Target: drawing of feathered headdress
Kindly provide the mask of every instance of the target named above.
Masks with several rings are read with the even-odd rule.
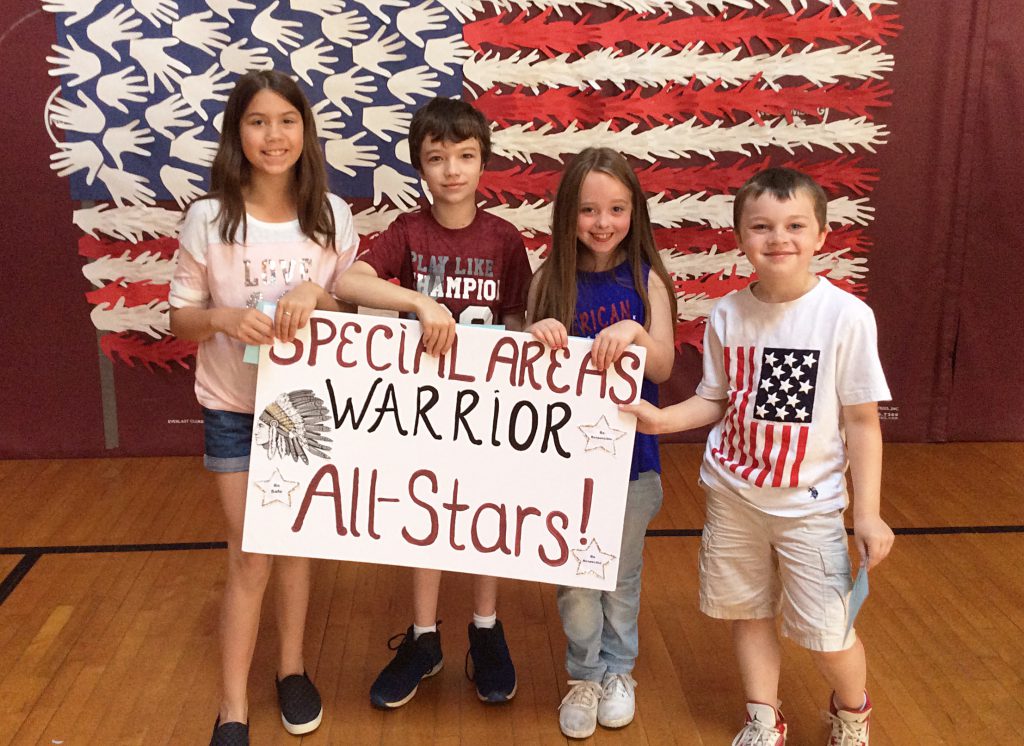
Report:
[[[322,458],[328,458],[331,442],[324,434],[329,428],[323,424],[328,418],[328,410],[321,399],[308,389],[283,393],[264,409],[258,418],[269,430],[268,441],[262,445],[267,449],[270,458],[290,456],[294,460],[309,464],[307,450]]]

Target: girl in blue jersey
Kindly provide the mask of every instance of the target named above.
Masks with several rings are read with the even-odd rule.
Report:
[[[566,346],[568,334],[594,339],[591,358],[598,369],[610,368],[630,343],[643,346],[647,352],[641,398],[657,402],[657,384],[668,379],[673,368],[676,301],[672,283],[655,246],[645,197],[635,174],[621,154],[606,148],[588,148],[579,154],[564,173],[554,200],[551,253],[535,276],[528,301],[529,331],[539,340],[556,349]],[[558,592],[558,605],[568,643],[566,660],[570,688],[559,709],[560,729],[569,738],[587,738],[594,732],[597,723],[609,728],[623,727],[632,721],[635,709],[634,681],[631,674],[638,652],[638,619],[643,544],[647,526],[661,506],[662,494],[657,437],[636,433],[616,586],[613,592],[562,586]]]

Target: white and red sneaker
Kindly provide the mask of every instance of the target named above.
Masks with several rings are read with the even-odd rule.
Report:
[[[778,709],[766,704],[755,702],[746,702],[747,716],[745,726],[737,735],[732,742],[732,746],[785,746],[787,725],[784,718]]]
[[[829,719],[831,730],[828,746],[869,746],[870,717],[872,709],[870,701],[866,693],[864,705],[858,710],[853,711],[837,708],[834,692],[830,698]]]

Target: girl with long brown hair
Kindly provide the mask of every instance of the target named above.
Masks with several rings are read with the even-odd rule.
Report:
[[[205,466],[214,474],[228,529],[228,567],[220,623],[222,695],[211,745],[248,744],[247,682],[259,625],[263,595],[273,569],[277,583],[276,611],[281,644],[276,682],[284,727],[294,735],[312,732],[323,717],[319,694],[304,670],[303,639],[310,581],[310,561],[305,558],[269,556],[242,552],[241,543],[255,400],[256,368],[243,362],[244,346],[292,340],[314,309],[339,310],[338,303],[327,290],[353,260],[358,243],[349,206],[328,191],[326,171],[316,132],[314,116],[303,93],[289,76],[277,71],[255,71],[240,77],[226,105],[219,146],[212,168],[211,192],[189,207],[181,230],[178,263],[170,289],[171,331],[181,338],[197,341],[196,393],[204,412]],[[257,308],[264,301],[277,303],[272,318]]]
[[[593,338],[592,363],[600,370],[608,369],[631,343],[647,349],[641,397],[655,404],[658,384],[668,378],[673,368],[676,301],[671,282],[655,247],[644,192],[624,156],[608,148],[588,148],[578,155],[564,173],[554,201],[551,254],[536,275],[530,296],[527,331],[553,348],[566,346],[568,334]],[[620,551],[616,588],[612,592],[564,586],[558,589],[558,605],[568,643],[566,661],[570,688],[559,709],[560,729],[570,738],[589,738],[598,723],[607,728],[622,728],[634,719],[636,683],[631,675],[638,652],[637,624],[643,544],[647,526],[662,504],[662,492],[657,438],[636,434]]]

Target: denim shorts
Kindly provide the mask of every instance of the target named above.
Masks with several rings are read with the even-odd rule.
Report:
[[[242,413],[220,410],[213,410],[203,407],[205,448],[204,465],[210,471],[222,473],[244,472],[249,470],[250,451],[254,418],[253,413]]]

